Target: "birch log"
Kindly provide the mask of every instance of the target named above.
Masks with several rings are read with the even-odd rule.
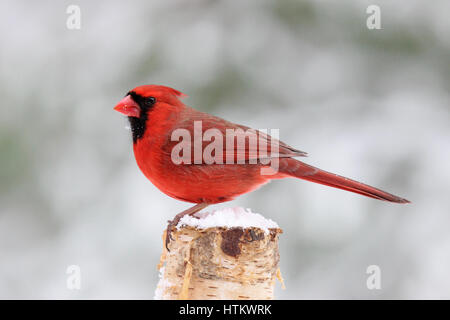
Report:
[[[168,300],[177,299],[207,300],[216,299],[274,299],[274,288],[276,277],[282,282],[279,266],[278,235],[283,232],[273,221],[265,219],[259,215],[245,211],[241,208],[218,211],[195,218],[191,217],[181,221],[179,227],[173,234],[174,239],[169,246],[170,251],[166,251],[163,240],[163,251],[159,267],[160,271],[160,279],[155,294],[155,298]]]

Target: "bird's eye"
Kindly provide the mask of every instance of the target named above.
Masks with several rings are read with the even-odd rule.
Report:
[[[152,105],[156,102],[156,99],[153,97],[148,97],[146,98],[145,98],[144,102],[147,106],[151,106]]]

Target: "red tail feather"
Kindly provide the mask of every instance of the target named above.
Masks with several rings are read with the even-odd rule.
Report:
[[[284,174],[317,183],[349,191],[377,199],[387,201],[399,203],[409,203],[409,201],[384,191],[350,179],[316,168],[294,159],[286,159],[280,163],[280,172]]]

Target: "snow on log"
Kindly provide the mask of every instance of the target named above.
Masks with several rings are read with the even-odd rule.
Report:
[[[273,299],[275,281],[277,277],[284,287],[278,265],[279,261],[278,236],[282,231],[275,222],[249,210],[241,208],[228,208],[210,213],[199,212],[193,216],[186,216],[182,218],[172,235],[175,240],[170,243],[168,253],[163,242],[163,251],[159,265],[160,279],[155,292],[155,299],[171,300],[176,299],[200,299],[204,300],[221,299]]]

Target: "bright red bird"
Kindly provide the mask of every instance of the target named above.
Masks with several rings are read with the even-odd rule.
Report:
[[[176,199],[197,204],[191,208],[180,213],[168,224],[166,246],[170,243],[170,233],[184,215],[191,215],[212,204],[229,201],[245,193],[250,192],[273,179],[292,177],[303,179],[367,196],[376,199],[398,203],[408,203],[409,201],[371,186],[319,169],[294,159],[294,157],[305,156],[305,153],[254,129],[253,133],[268,144],[267,153],[261,156],[260,144],[253,150],[247,142],[244,146],[223,144],[220,157],[232,154],[232,159],[245,158],[245,163],[225,164],[208,162],[202,159],[200,163],[194,159],[194,140],[191,152],[186,154],[190,161],[185,161],[180,164],[173,160],[173,148],[180,142],[171,136],[176,129],[183,129],[194,137],[195,121],[201,121],[201,132],[202,136],[209,129],[216,129],[225,136],[227,129],[246,131],[251,128],[229,122],[218,117],[198,111],[183,104],[181,100],[185,95],[179,91],[166,86],[154,85],[143,85],[133,89],[118,103],[114,109],[128,116],[132,133],[134,154],[139,167],[146,177],[164,193]],[[261,168],[272,168],[266,163],[268,158],[277,158],[278,170],[268,175],[261,173]],[[272,142],[278,142],[278,152],[274,155],[270,154]],[[203,149],[211,142],[202,140],[200,144]]]

